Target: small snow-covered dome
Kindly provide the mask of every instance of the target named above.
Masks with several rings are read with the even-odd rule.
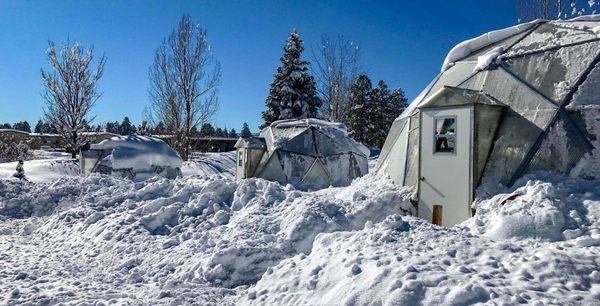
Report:
[[[312,189],[325,188],[329,186],[346,186],[354,179],[367,173],[368,169],[367,159],[369,155],[369,149],[348,136],[346,125],[315,119],[301,119],[299,120],[282,120],[274,122],[268,127],[261,131],[261,136],[265,140],[266,150],[255,172],[255,176]]]
[[[89,151],[82,151],[82,158],[89,159],[82,163],[83,172],[99,172],[111,174],[117,174],[121,176],[139,180],[145,179],[151,176],[158,174],[166,177],[173,178],[179,175],[182,161],[177,152],[163,141],[157,138],[134,135],[128,136],[118,136],[107,139],[97,144],[92,144]]]

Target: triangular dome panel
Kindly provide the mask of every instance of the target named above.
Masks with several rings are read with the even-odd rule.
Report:
[[[579,79],[600,52],[600,41],[593,42],[561,48],[556,50],[537,53],[508,59],[506,63],[509,70],[521,79],[531,85],[544,95],[558,104],[562,104],[568,93],[577,83]]]

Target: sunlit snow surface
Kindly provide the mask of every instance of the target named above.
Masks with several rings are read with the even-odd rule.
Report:
[[[512,189],[488,190],[488,194],[499,194],[477,201],[478,215],[455,228],[441,228],[405,214],[413,209],[409,200],[412,190],[396,186],[388,178],[369,175],[355,181],[351,186],[306,192],[260,179],[235,180],[223,171],[203,172],[172,180],[157,178],[138,183],[96,174],[85,177],[66,175],[44,182],[27,182],[4,178],[0,179],[0,304],[72,303],[163,304],[258,304],[437,305],[489,303],[570,304],[598,304],[600,297],[600,197],[597,188],[599,182],[564,178],[542,173],[521,179]],[[208,164],[194,169],[226,169],[227,160],[216,153]]]

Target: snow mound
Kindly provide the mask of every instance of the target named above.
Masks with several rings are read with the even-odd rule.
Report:
[[[128,136],[118,136],[107,139],[97,144],[91,145],[91,149],[102,150],[112,150],[112,154],[108,159],[101,161],[102,165],[116,169],[148,170],[155,166],[168,166],[174,168],[181,168],[182,161],[178,154],[168,145],[163,141],[157,138],[134,135]]]
[[[523,304],[542,305],[555,304],[597,304],[600,299],[600,274],[598,270],[598,255],[600,251],[600,196],[597,189],[599,181],[589,181],[539,174],[519,181],[512,192],[497,195],[480,203],[475,217],[454,228],[438,227],[420,219],[408,216],[390,215],[380,223],[367,222],[364,229],[317,234],[310,255],[300,254],[282,261],[267,271],[254,287],[250,288],[238,304],[269,305],[428,305]]]
[[[224,303],[223,297],[235,295],[235,291],[255,283],[272,265],[297,254],[311,252],[314,240],[318,233],[361,229],[367,222],[380,222],[389,214],[403,214],[414,209],[408,200],[413,190],[397,187],[390,179],[369,177],[358,179],[352,186],[326,189],[316,192],[300,192],[291,187],[259,179],[236,180],[216,177],[194,176],[170,180],[157,177],[138,183],[99,174],[93,174],[86,177],[68,177],[57,180],[54,184],[21,184],[16,181],[0,181],[0,245],[15,245],[12,249],[0,249],[0,256],[33,259],[24,261],[17,260],[2,272],[6,275],[16,275],[23,271],[41,281],[31,282],[29,277],[0,283],[0,292],[9,293],[16,289],[20,294],[0,297],[0,303],[26,303],[93,302],[95,297],[121,304],[143,301],[150,304],[191,303],[202,301],[209,303]],[[65,295],[51,295],[53,284],[62,284]],[[58,264],[61,268],[60,276],[54,273]],[[44,261],[44,265],[35,265],[37,258]],[[43,197],[37,198],[41,190],[47,190]],[[28,216],[39,216],[39,218],[19,219]],[[19,232],[26,236],[15,236]]]
[[[547,241],[559,241],[573,239],[587,235],[600,235],[600,194],[597,187],[600,182],[563,178],[559,179],[548,174],[540,174],[521,179],[524,184],[511,192],[498,194],[477,204],[477,212],[474,218],[465,221],[462,225],[469,228],[472,233],[496,239],[535,239]],[[596,242],[600,245],[600,239]]]

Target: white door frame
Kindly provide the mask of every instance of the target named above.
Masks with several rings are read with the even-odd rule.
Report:
[[[447,226],[452,226],[465,220],[472,215],[470,207],[473,200],[473,179],[472,175],[473,163],[473,133],[474,107],[471,105],[461,106],[452,106],[421,109],[419,116],[419,155],[418,178],[417,184],[419,203],[419,217],[432,222],[433,216],[433,205],[442,205],[442,225]],[[441,203],[428,203],[428,195],[423,195],[424,189],[423,183],[429,183],[423,172],[423,158],[424,154],[431,154],[430,158],[436,158],[436,154],[441,158],[467,158],[468,174],[464,173],[463,166],[458,165],[465,162],[456,161],[459,169],[463,174],[467,176],[467,182],[454,180],[445,182],[439,186],[432,186],[426,187],[441,195],[448,191],[448,195],[452,193],[452,189],[462,185],[461,193],[466,192],[467,198],[463,200],[448,200],[449,202],[437,199]],[[456,118],[455,137],[455,151],[452,153],[439,153],[433,154],[435,147],[434,137],[434,132],[424,131],[423,127],[425,114],[429,114],[426,119],[447,118],[452,117]],[[424,137],[429,137],[427,143],[431,142],[433,147],[425,146]],[[468,124],[466,127],[462,121],[468,118]],[[451,165],[447,171],[452,171]],[[464,199],[464,194],[458,197]],[[436,112],[440,115],[430,114]],[[464,147],[466,144],[466,152]],[[465,186],[459,183],[466,184]]]

